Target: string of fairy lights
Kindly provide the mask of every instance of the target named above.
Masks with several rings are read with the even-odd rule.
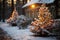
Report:
[[[35,26],[38,26],[42,28],[49,26],[52,24],[51,19],[52,21],[52,16],[48,9],[48,6],[47,8],[45,4],[42,4],[39,10],[39,12],[38,19],[34,18],[36,20],[31,23],[31,24]]]

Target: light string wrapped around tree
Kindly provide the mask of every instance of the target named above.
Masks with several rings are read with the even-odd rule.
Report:
[[[48,7],[46,7],[46,4],[42,4],[39,10],[39,12],[38,19],[34,18],[36,20],[31,23],[33,26],[31,26],[35,28],[30,30],[38,31],[41,27],[42,29],[49,28],[47,29],[51,28],[52,22],[53,24],[52,16],[49,10],[48,11]]]
[[[8,23],[13,22],[15,22],[16,21],[18,16],[18,11],[17,13],[16,8],[14,8],[14,10],[10,18],[8,19],[7,20]]]

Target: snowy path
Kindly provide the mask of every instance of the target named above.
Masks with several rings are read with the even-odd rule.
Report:
[[[57,40],[53,37],[36,37],[30,36],[30,35],[34,34],[30,32],[29,29],[25,29],[25,30],[20,29],[17,27],[9,27],[9,24],[3,23],[1,25],[0,23],[0,28],[1,28],[9,34],[7,35],[10,35],[13,39],[18,40]]]

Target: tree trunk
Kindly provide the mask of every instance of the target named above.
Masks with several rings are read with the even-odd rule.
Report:
[[[54,4],[55,4],[56,16],[57,19],[58,17],[58,0],[55,0]]]
[[[4,23],[5,21],[5,4],[6,0],[3,0],[3,10],[2,17]]]
[[[12,1],[12,13],[14,9],[14,0],[10,0]]]

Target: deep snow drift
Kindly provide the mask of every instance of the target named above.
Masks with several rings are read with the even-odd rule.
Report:
[[[8,25],[10,24],[4,23],[0,23],[0,28],[1,28],[5,31],[6,31],[8,35],[10,35],[13,39],[18,40],[56,40],[56,38],[54,37],[38,37],[30,36],[34,34],[30,32],[29,29],[20,29],[17,27],[12,27]]]

